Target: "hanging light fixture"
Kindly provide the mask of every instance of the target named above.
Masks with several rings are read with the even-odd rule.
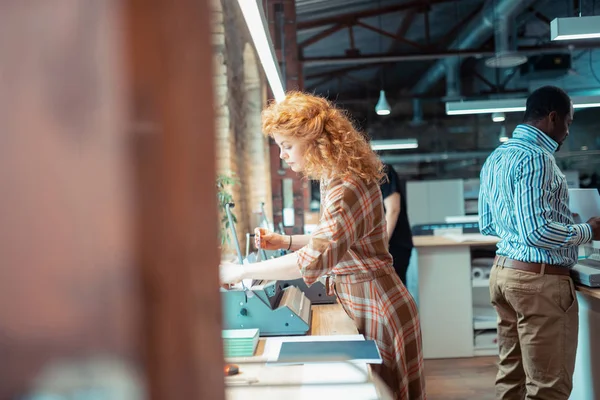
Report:
[[[505,120],[505,113],[503,112],[494,112],[492,115],[492,121],[495,122],[504,122]]]
[[[389,104],[386,98],[385,92],[384,90],[380,90],[380,96],[375,108],[377,114],[380,115],[388,115],[391,113],[391,109]]]
[[[556,18],[551,21],[551,41],[586,39],[600,38],[600,16],[581,16],[578,17]]]
[[[506,132],[506,127],[503,125],[501,128],[499,136],[499,141],[502,143],[504,143],[508,141],[509,139]]]
[[[388,115],[392,112],[389,104],[386,98],[384,87],[384,68],[382,65],[381,70],[381,87],[379,99],[375,107],[375,112],[376,110],[377,115]],[[383,31],[381,20],[381,13],[378,17],[379,21],[379,29]],[[381,47],[381,34],[379,37],[379,53],[381,54],[382,50]],[[378,7],[381,8],[380,1]]]

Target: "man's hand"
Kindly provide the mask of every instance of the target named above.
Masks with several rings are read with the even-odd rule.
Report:
[[[591,217],[587,222],[592,228],[593,236],[593,240],[600,240],[600,217]]]
[[[255,228],[255,247],[258,249],[273,250],[277,250],[287,248],[288,244],[285,236],[271,232],[266,229],[262,228]]]

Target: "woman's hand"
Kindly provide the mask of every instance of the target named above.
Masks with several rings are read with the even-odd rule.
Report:
[[[220,277],[221,284],[236,284],[240,282],[244,279],[244,267],[243,265],[226,262],[222,262],[219,267]]]
[[[274,250],[278,250],[283,248],[287,248],[288,244],[285,236],[271,232],[266,229],[262,228],[255,228],[255,246],[257,249]]]

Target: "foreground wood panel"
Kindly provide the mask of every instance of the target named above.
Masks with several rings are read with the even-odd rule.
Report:
[[[223,358],[220,334],[221,314],[218,279],[217,226],[215,183],[215,160],[213,95],[211,67],[212,61],[208,2],[193,0],[129,0],[128,20],[133,82],[133,124],[138,175],[136,179],[140,201],[138,229],[142,270],[144,275],[148,341],[146,347],[148,374],[154,399],[220,399],[224,397],[223,376]]]
[[[214,179],[214,144],[210,34],[206,1],[133,0],[127,1],[28,0],[0,2],[0,298],[0,400],[36,391],[59,392],[82,387],[92,379],[112,399],[110,388],[127,387],[129,398],[178,399],[223,399],[220,333],[220,304],[218,292]]]

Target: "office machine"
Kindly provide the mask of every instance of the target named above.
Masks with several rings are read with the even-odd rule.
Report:
[[[291,286],[294,286],[301,290],[308,298],[312,304],[332,304],[336,303],[336,295],[327,295],[327,289],[323,283],[318,281],[309,287],[302,278],[293,280],[281,281],[284,288]],[[264,207],[264,203],[261,203],[261,208],[263,220],[266,227],[270,226]],[[263,259],[271,258],[270,254],[262,249],[258,251]],[[279,233],[285,235],[285,232],[282,224],[280,222],[279,229]],[[282,251],[282,255],[286,253]]]
[[[284,289],[279,281],[256,281],[248,288],[221,289],[223,308],[223,329],[239,329],[258,328],[261,336],[278,336],[301,335],[307,334],[310,328],[311,314],[311,301],[298,288],[291,286]]]
[[[467,222],[448,222],[431,224],[420,224],[412,226],[411,230],[413,235],[418,236],[434,236],[436,231],[454,229],[458,229],[462,231],[462,233],[479,233],[479,227],[478,222],[474,221]]]
[[[574,282],[589,287],[600,287],[600,249],[596,241],[582,246],[585,253],[585,258],[579,260],[577,264],[571,269],[571,276]]]
[[[332,304],[336,303],[336,295],[327,295],[327,290],[324,284],[318,281],[309,287],[302,278],[294,280],[280,281],[284,288],[292,286],[296,287],[305,294],[312,304]]]
[[[244,282],[230,289],[221,289],[221,294],[223,306],[223,313],[224,329],[243,329],[258,328],[261,336],[290,335],[304,335],[310,330],[311,306],[311,301],[295,286],[284,287],[280,281],[255,281],[248,287]],[[231,212],[234,204],[230,203],[225,206],[232,237],[234,241],[239,263],[243,264],[244,260],[237,236],[235,225]],[[250,261],[248,256],[245,261]]]

